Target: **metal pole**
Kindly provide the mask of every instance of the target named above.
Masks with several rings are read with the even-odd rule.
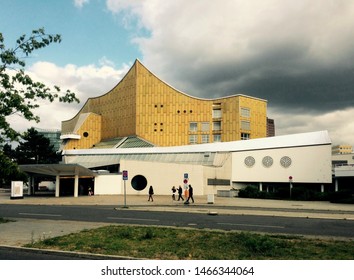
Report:
[[[126,201],[126,180],[124,180],[124,208],[127,208]]]

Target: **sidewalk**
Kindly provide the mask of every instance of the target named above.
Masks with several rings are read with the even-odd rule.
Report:
[[[336,204],[325,201],[298,201],[278,200],[252,199],[233,197],[217,197],[215,194],[213,203],[208,203],[207,196],[195,196],[195,203],[186,205],[181,201],[173,201],[171,196],[154,196],[154,202],[147,202],[148,195],[126,195],[126,206],[131,210],[158,211],[164,211],[199,212],[204,213],[217,212],[217,214],[256,215],[281,216],[319,218],[348,219],[354,219],[354,204]],[[38,196],[26,196],[22,199],[10,199],[10,193],[0,192],[0,204],[12,204],[55,205],[107,205],[115,207],[124,207],[124,195],[103,195],[70,197]]]
[[[173,211],[202,213],[216,215],[255,215],[278,216],[334,219],[341,219],[354,220],[354,205],[334,204],[327,202],[293,201],[275,200],[267,200],[221,197],[214,196],[214,203],[210,204],[207,200],[207,196],[196,196],[194,204],[185,205],[182,201],[173,201],[170,196],[154,196],[154,202],[147,202],[147,195],[127,195],[126,200],[126,205],[129,210],[152,211]],[[108,224],[104,223],[97,223],[47,220],[25,219],[16,219],[16,221],[7,223],[0,224],[0,245],[19,246],[46,238],[58,236],[80,231],[86,229],[96,228]],[[10,200],[10,194],[5,192],[0,192],[0,204],[10,204],[15,205],[22,204],[45,205],[107,205],[117,208],[123,208],[124,204],[124,195],[93,196],[67,197],[52,197],[26,196],[22,199]]]

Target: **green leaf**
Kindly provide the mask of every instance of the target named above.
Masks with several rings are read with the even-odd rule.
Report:
[[[25,73],[26,58],[36,50],[47,47],[53,43],[61,43],[61,36],[58,34],[47,34],[44,28],[33,30],[29,37],[25,34],[16,39],[16,48],[7,48],[4,43],[4,38],[2,33],[0,33],[0,144],[7,138],[13,140],[19,134],[10,127],[6,117],[15,114],[19,115],[30,121],[33,120],[39,123],[39,117],[35,115],[33,110],[39,107],[38,101],[42,100],[52,102],[56,101],[70,103],[79,101],[75,94],[69,90],[62,92],[59,86],[55,86],[51,88],[42,83],[33,80],[30,76]]]

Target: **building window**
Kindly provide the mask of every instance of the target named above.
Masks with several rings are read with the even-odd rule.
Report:
[[[213,142],[221,142],[221,134],[214,134],[213,137]]]
[[[221,129],[221,122],[220,121],[216,121],[214,122],[213,123],[213,131],[220,131]]]
[[[241,124],[241,130],[251,130],[250,127],[250,122],[248,121],[243,121],[242,119]]]
[[[241,140],[249,140],[250,138],[250,134],[248,133],[241,133]]]
[[[198,123],[196,122],[190,122],[190,126],[189,131],[196,132],[198,129]]]
[[[205,135],[207,134],[203,135],[202,136],[202,143],[209,143],[209,135]]]
[[[213,109],[212,113],[212,117],[215,118],[221,118],[222,117],[222,113],[221,109]]]
[[[245,117],[249,118],[250,116],[250,109],[248,108],[241,108],[241,117]]]
[[[209,132],[210,130],[210,123],[208,122],[202,122],[201,124],[201,128],[202,132]]]
[[[198,136],[196,135],[189,135],[189,143],[192,144],[197,144],[197,140]]]

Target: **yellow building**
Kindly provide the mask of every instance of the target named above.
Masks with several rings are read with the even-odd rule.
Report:
[[[62,131],[63,149],[82,149],[106,147],[116,147],[128,139],[138,139],[147,145],[162,146],[175,146],[193,144],[232,141],[267,137],[267,101],[262,99],[240,94],[216,99],[203,99],[194,97],[181,92],[164,82],[147,69],[140,61],[136,60],[134,64],[122,80],[109,92],[101,96],[88,99],[80,111],[72,119],[62,122]]]
[[[351,145],[334,145],[336,146],[332,146],[332,154],[348,154],[352,153],[353,149]]]

